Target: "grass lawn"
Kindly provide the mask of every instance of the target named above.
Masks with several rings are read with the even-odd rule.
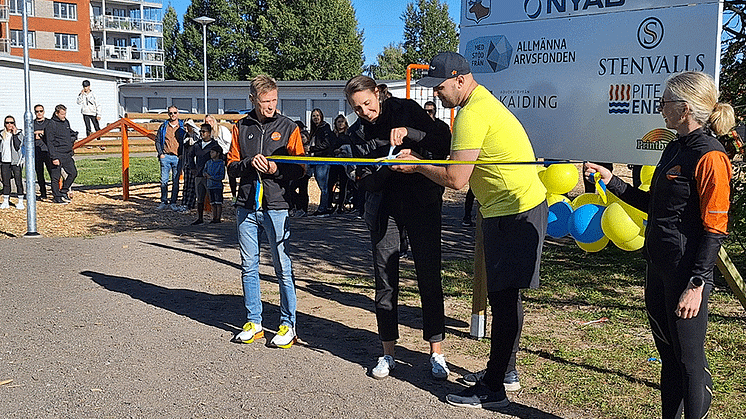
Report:
[[[523,297],[526,319],[518,360],[524,390],[536,394],[545,394],[559,402],[605,418],[643,418],[660,417],[659,362],[644,309],[643,292],[645,265],[641,252],[625,252],[612,245],[597,253],[586,253],[570,241],[547,243],[543,257],[540,289],[524,291]],[[730,290],[720,278],[710,298],[710,318],[706,350],[714,381],[714,395],[710,418],[746,418],[746,380],[741,363],[746,357],[746,314]],[[444,291],[449,297],[471,299],[472,261],[449,261],[444,264]],[[489,352],[489,338],[478,342],[449,335],[449,339],[465,339],[458,346],[486,360]],[[743,266],[740,249],[733,246],[729,250],[739,266]],[[409,288],[402,295],[409,299],[418,300],[416,288]],[[404,276],[414,279],[414,272],[408,271]],[[604,318],[609,320],[593,323],[585,323]]]
[[[88,186],[109,185],[122,185],[122,159],[119,157],[108,157],[106,158],[89,158],[76,160],[76,166],[78,170],[78,176],[75,181],[75,183]],[[157,159],[154,155],[153,157],[140,157],[130,158],[129,179],[130,183],[155,183],[160,182],[160,166]]]

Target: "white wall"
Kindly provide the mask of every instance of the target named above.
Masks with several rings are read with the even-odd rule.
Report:
[[[86,79],[90,81],[92,90],[102,105],[102,118],[100,122],[100,128],[119,119],[118,89],[115,75],[104,75],[105,71],[96,71],[80,66],[50,66],[42,65],[30,65],[31,99],[31,107],[40,104],[45,107],[45,116],[50,119],[57,104],[64,104],[67,108],[67,118],[70,122],[72,129],[79,132],[79,139],[85,138],[85,127],[80,109],[76,102],[78,94],[82,89],[82,81]],[[0,62],[0,97],[0,115],[13,115],[17,122],[20,129],[23,125],[25,106],[25,93],[23,65],[15,60],[9,60],[5,57]],[[33,107],[31,110],[33,118]]]

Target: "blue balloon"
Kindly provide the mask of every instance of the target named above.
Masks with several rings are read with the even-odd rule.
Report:
[[[572,215],[573,211],[572,206],[567,202],[561,201],[555,203],[549,207],[548,223],[547,228],[547,234],[554,238],[559,238],[567,235],[569,231],[568,229],[569,219]]]
[[[601,239],[604,235],[601,225],[601,220],[605,207],[594,204],[586,204],[575,209],[568,222],[568,228],[569,232],[576,241],[583,243],[594,243]]]

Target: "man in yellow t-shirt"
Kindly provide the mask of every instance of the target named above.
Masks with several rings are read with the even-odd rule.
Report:
[[[533,164],[535,158],[531,144],[520,122],[487,89],[476,82],[464,57],[454,52],[443,52],[432,59],[427,76],[418,81],[419,86],[434,87],[434,93],[446,108],[461,107],[453,126],[450,160],[459,161],[492,160],[498,164],[436,166],[430,165],[392,165],[393,170],[422,173],[438,184],[460,190],[468,182],[481,206],[488,294],[493,316],[490,358],[484,374],[479,376],[475,385],[457,394],[447,394],[446,401],[457,406],[496,408],[508,407],[509,403],[503,383],[515,341],[521,331],[523,320],[520,289],[538,287],[540,259],[547,222],[548,210],[545,198],[546,191]],[[418,157],[404,151],[399,158],[414,159]],[[522,162],[530,164],[499,164]]]

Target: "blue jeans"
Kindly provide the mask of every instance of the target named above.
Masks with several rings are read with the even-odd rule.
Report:
[[[330,207],[329,199],[328,186],[329,175],[330,165],[313,165],[313,174],[315,178],[321,193],[320,197],[320,201],[318,209],[319,212],[327,211]]]
[[[161,197],[160,201],[165,204],[170,203],[167,196],[168,192],[168,188],[169,174],[171,174],[172,184],[170,204],[176,204],[179,190],[179,179],[182,168],[182,161],[177,155],[165,154],[163,158],[160,159],[161,175]]]
[[[291,261],[286,252],[286,245],[291,235],[287,221],[288,217],[288,210],[265,210],[255,211],[240,207],[236,207],[236,214],[239,245],[241,257],[244,301],[247,312],[247,321],[262,324],[262,307],[259,272],[260,250],[260,237],[263,230],[266,234],[271,252],[274,269],[278,280],[280,293],[280,325],[284,324],[291,327],[295,327],[296,313],[296,296]]]

